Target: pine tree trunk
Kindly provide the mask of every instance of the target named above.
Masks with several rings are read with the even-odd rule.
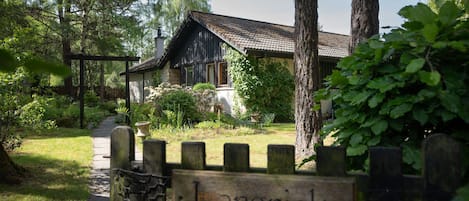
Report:
[[[314,145],[319,142],[319,131],[322,125],[321,116],[320,112],[311,111],[314,105],[313,92],[320,88],[320,78],[318,56],[318,43],[317,0],[295,0],[295,31],[296,37],[294,58],[295,62],[295,110],[296,140],[296,161],[301,160],[314,154]]]
[[[71,6],[69,0],[64,0],[62,1],[58,1],[58,5],[57,6],[59,18],[59,22],[61,26],[62,38],[61,36],[62,50],[62,59],[64,64],[70,68],[71,68],[71,64],[72,62],[70,56],[72,52],[71,51],[71,41],[69,31],[70,33],[70,20]],[[68,77],[64,79],[64,86],[70,97],[74,97],[73,84],[72,80],[72,76],[68,76]]]
[[[374,35],[379,33],[379,21],[378,17],[379,9],[379,0],[352,0],[351,21],[351,39],[349,45],[349,54],[353,53],[353,51],[357,45],[361,42]]]
[[[0,183],[13,184],[20,184],[24,176],[25,170],[25,169],[17,165],[12,161],[1,143],[0,144]]]

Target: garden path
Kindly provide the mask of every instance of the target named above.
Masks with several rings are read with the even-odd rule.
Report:
[[[110,186],[110,180],[109,176],[110,172],[110,137],[112,129],[118,126],[115,122],[115,117],[108,117],[100,124],[98,128],[94,129],[92,134],[94,155],[93,156],[93,161],[92,168],[90,176],[90,196],[89,201],[105,201],[109,200]],[[136,154],[135,159],[138,160],[142,160],[142,153],[136,148],[135,150]]]

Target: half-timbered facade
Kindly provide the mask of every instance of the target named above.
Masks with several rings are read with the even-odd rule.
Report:
[[[224,47],[230,47],[245,55],[253,56],[260,59],[267,58],[282,61],[288,64],[289,71],[293,73],[294,32],[294,27],[233,17],[192,11],[187,17],[175,35],[170,41],[164,51],[161,47],[163,38],[159,35],[156,39],[157,49],[154,57],[135,66],[130,69],[131,77],[131,99],[135,102],[145,102],[145,96],[143,88],[151,84],[152,76],[162,76],[160,81],[189,86],[201,82],[208,82],[214,84],[217,88],[218,99],[224,106],[226,112],[231,113],[233,106],[233,100],[234,92],[231,80],[228,72],[229,66],[224,59]],[[348,36],[333,33],[319,32],[319,51],[321,74],[328,75],[339,59],[347,55]]]

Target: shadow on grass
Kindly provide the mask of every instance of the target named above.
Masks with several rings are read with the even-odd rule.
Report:
[[[91,130],[84,129],[68,128],[59,128],[55,129],[48,130],[34,131],[23,131],[24,136],[28,139],[39,139],[52,138],[50,137],[57,138],[80,137],[85,136],[91,136]]]
[[[26,177],[21,185],[8,185],[0,184],[0,198],[3,200],[86,200],[89,196],[88,185],[89,171],[89,167],[80,165],[78,162],[53,159],[37,155],[13,155],[11,157],[16,163],[26,168],[28,172]]]

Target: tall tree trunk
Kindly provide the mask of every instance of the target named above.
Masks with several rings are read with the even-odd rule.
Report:
[[[319,132],[322,124],[320,111],[312,111],[314,104],[313,92],[320,88],[320,78],[318,56],[318,27],[317,0],[295,0],[295,32],[296,36],[294,57],[295,63],[295,113],[296,137],[296,159],[301,160],[314,154],[314,145],[319,142]]]
[[[23,176],[24,178],[25,169],[17,165],[12,161],[1,143],[0,144],[0,183],[13,184],[17,184],[21,183]]]
[[[100,64],[100,99],[102,103],[104,102],[105,94],[105,88],[104,71],[104,65],[102,64]]]
[[[379,9],[379,0],[352,0],[351,23],[351,39],[349,45],[349,54],[353,53],[356,46],[361,42],[374,35],[379,33],[379,21],[378,17]]]
[[[70,20],[71,6],[69,0],[61,0],[63,1],[58,1],[58,5],[57,6],[59,18],[59,22],[61,26],[62,38],[61,36],[62,50],[62,55],[63,63],[70,68],[72,63],[70,56],[72,52],[71,51],[71,41],[69,31],[70,33]],[[73,87],[72,76],[68,76],[68,77],[64,79],[64,86],[70,97],[74,97]]]

